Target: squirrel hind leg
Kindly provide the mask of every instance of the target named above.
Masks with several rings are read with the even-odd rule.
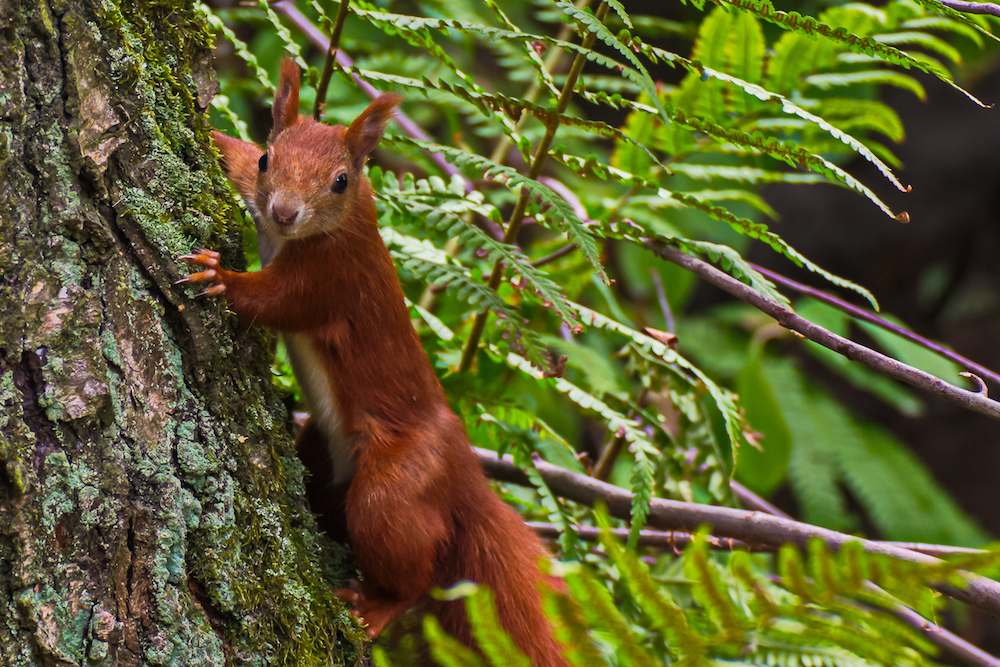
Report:
[[[331,539],[340,543],[348,543],[348,536],[345,506],[350,481],[334,484],[334,472],[326,437],[314,419],[310,418],[303,425],[296,439],[296,448],[300,459],[308,472],[305,481],[306,494],[311,509],[316,516],[319,528]]]
[[[367,586],[355,579],[348,581],[348,588],[334,590],[335,595],[352,607],[351,614],[357,617],[363,623],[367,625],[366,634],[369,638],[376,638],[391,623],[412,606],[412,601],[403,600],[381,591],[371,585]]]

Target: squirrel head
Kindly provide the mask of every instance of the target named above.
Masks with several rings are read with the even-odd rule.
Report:
[[[266,151],[262,152],[257,146],[213,132],[213,137],[223,156],[223,162],[228,175],[247,202],[256,220],[267,234],[284,239],[303,238],[321,233],[330,234],[340,227],[358,207],[360,197],[371,197],[362,171],[368,155],[378,144],[400,98],[391,94],[382,94],[346,128],[342,126],[331,127],[299,114],[299,69],[291,59],[284,59],[272,111],[274,123]]]

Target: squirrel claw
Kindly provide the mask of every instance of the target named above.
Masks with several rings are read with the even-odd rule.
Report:
[[[217,296],[225,293],[226,289],[224,284],[216,284],[209,287],[195,295],[196,298],[204,296]]]
[[[184,255],[177,258],[190,264],[200,265],[211,268],[218,268],[220,256],[218,252],[204,249],[198,251],[194,255]]]

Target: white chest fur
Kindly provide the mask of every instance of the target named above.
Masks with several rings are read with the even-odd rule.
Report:
[[[326,437],[332,464],[334,485],[352,479],[354,472],[353,461],[350,456],[351,442],[342,432],[341,421],[335,401],[335,388],[331,380],[324,371],[324,366],[310,339],[302,334],[282,334],[294,373],[303,392],[311,416]],[[285,240],[269,234],[257,223],[258,249],[262,264],[266,266],[282,248]]]
[[[325,365],[318,355],[311,340],[302,334],[284,334],[283,337],[295,375],[301,387],[312,418],[318,425],[326,437],[333,467],[335,484],[349,480],[354,474],[353,462],[350,455],[351,441],[342,433],[340,416],[337,410],[334,384],[324,371]]]

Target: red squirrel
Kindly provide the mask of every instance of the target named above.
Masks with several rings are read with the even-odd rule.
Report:
[[[392,260],[380,237],[371,185],[362,171],[368,154],[376,147],[401,98],[383,93],[347,127],[331,127],[299,114],[299,71],[292,60],[282,62],[273,111],[274,126],[266,150],[213,131],[227,174],[249,207],[257,224],[263,269],[243,274],[220,268],[217,252],[206,250],[179,259],[204,268],[182,281],[211,283],[202,294],[222,295],[241,320],[282,331],[311,414],[297,440],[297,450],[313,476],[307,490],[312,508],[321,514],[321,526],[337,534],[337,516],[343,521],[364,582],[336,592],[367,625],[367,634],[374,638],[401,613],[417,604],[437,617],[445,631],[474,647],[463,602],[431,600],[428,590],[470,580],[493,590],[501,625],[536,666],[567,665],[541,608],[539,585],[548,583],[537,562],[546,555],[538,539],[490,488],[458,417],[453,413],[413,327]]]

